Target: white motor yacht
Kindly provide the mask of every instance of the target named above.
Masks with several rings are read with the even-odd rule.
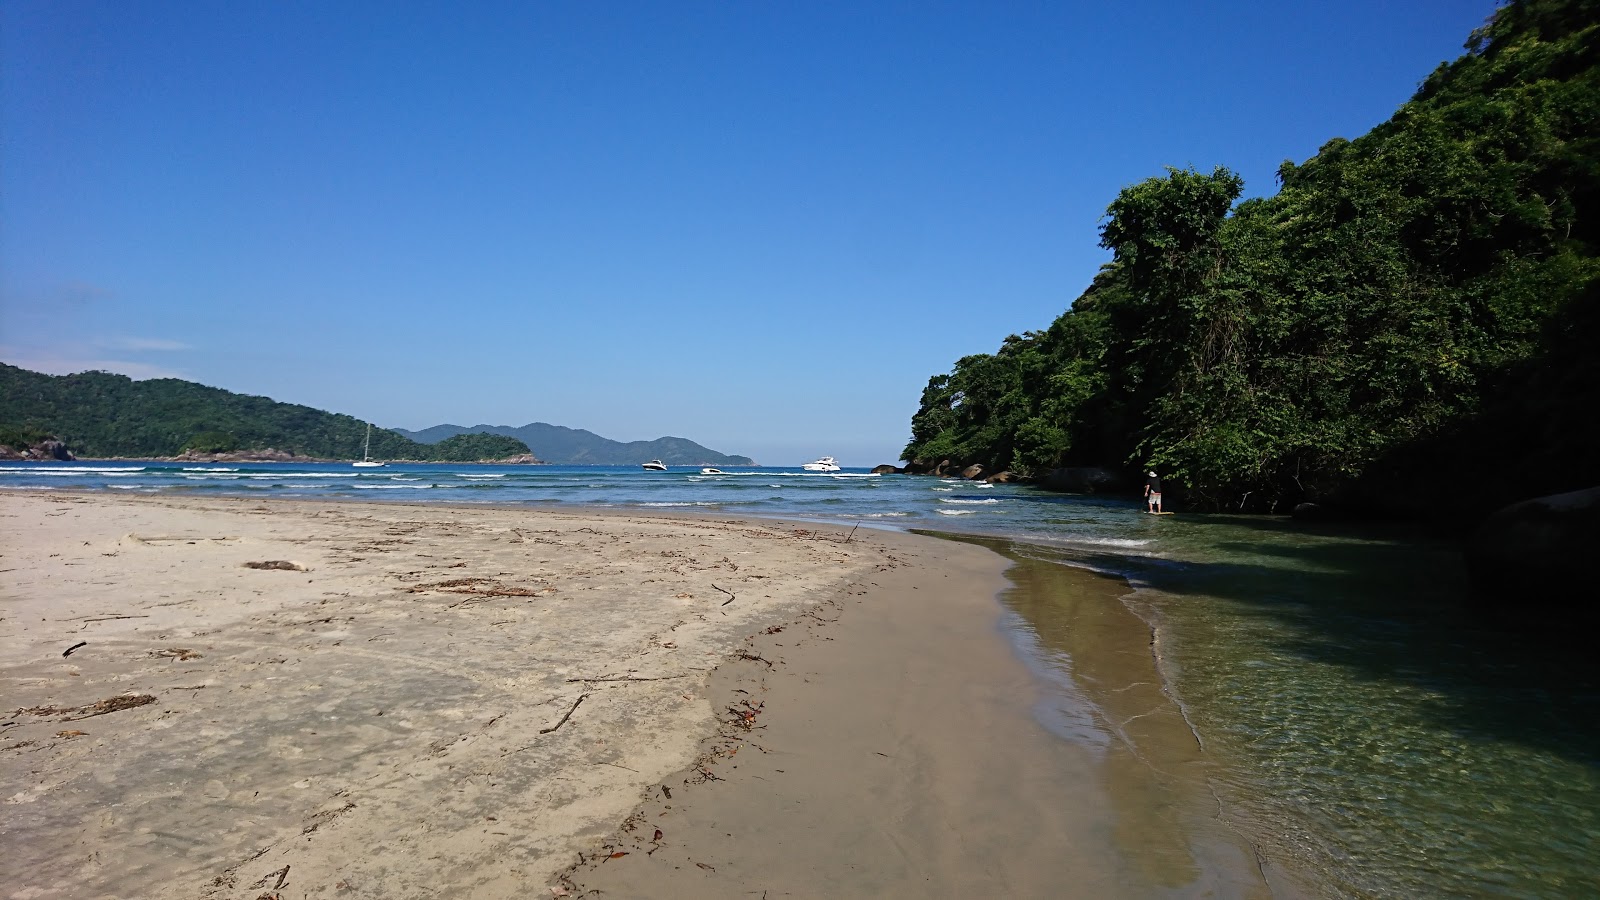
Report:
[[[832,456],[825,456],[815,461],[804,464],[802,468],[807,471],[822,472],[839,472],[841,468]]]
[[[699,473],[703,475],[721,475],[726,474],[719,469],[712,467],[703,467]]]
[[[667,467],[660,459],[653,459],[641,465],[644,470],[657,471],[666,471]]]

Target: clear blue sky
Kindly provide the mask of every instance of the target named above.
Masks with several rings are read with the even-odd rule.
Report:
[[[1233,167],[1253,194],[1271,194],[1279,162],[1308,158],[1330,137],[1354,137],[1386,118],[1494,9],[1489,2],[1196,3],[770,2],[247,3],[8,0],[0,4],[0,361],[55,374],[98,367],[139,377],[168,375],[354,415],[389,427],[555,422],[626,441],[672,434],[778,465],[831,454],[854,466],[895,460],[926,380],[966,354],[993,351],[1007,334],[1047,326],[1087,284],[1104,258],[1096,228],[1118,189],[1171,166]]]

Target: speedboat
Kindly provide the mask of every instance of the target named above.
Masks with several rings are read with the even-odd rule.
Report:
[[[703,475],[721,475],[726,474],[719,469],[712,467],[703,467],[699,473]]]
[[[658,459],[653,459],[641,465],[644,470],[657,471],[667,471],[667,466]]]
[[[839,472],[841,468],[832,456],[824,456],[815,461],[804,464],[802,468],[807,471],[822,472]]]

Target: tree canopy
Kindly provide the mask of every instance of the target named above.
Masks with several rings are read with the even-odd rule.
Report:
[[[1281,165],[1276,195],[1238,202],[1244,183],[1225,167],[1208,173],[1177,169],[1125,188],[1108,207],[1100,238],[1113,255],[1081,297],[1045,331],[1009,336],[995,353],[965,357],[925,388],[904,458],[1005,467],[1035,473],[1061,465],[1157,466],[1199,503],[1216,508],[1271,508],[1307,498],[1401,508],[1424,487],[1448,485],[1463,495],[1453,508],[1476,507],[1593,482],[1597,436],[1592,412],[1579,412],[1600,396],[1594,356],[1578,344],[1596,333],[1600,260],[1597,190],[1600,186],[1600,4],[1592,0],[1524,0],[1503,7],[1467,40],[1465,56],[1439,67],[1389,120],[1354,140],[1332,139],[1309,161]]]

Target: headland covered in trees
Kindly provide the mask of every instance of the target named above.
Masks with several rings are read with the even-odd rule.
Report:
[[[1390,119],[1356,139],[1333,138],[1309,161],[1281,165],[1276,195],[1239,202],[1244,184],[1232,171],[1176,170],[1126,188],[1110,203],[1100,237],[1113,256],[1079,298],[1046,329],[1007,337],[995,353],[964,357],[925,388],[903,458],[923,464],[982,465],[1037,477],[1060,466],[1111,466],[1130,474],[1152,465],[1197,508],[1282,512],[1305,500],[1402,515],[1475,515],[1525,497],[1583,488],[1596,481],[1600,369],[1590,345],[1600,333],[1600,69],[1600,4],[1590,0],[1526,0],[1503,6],[1466,41],[1466,54],[1437,68]]]
[[[684,465],[753,465],[751,458],[718,453],[685,438],[665,437],[652,441],[618,442],[581,430],[536,423],[518,428],[484,425],[468,428],[446,424],[416,432],[378,427],[357,418],[175,379],[136,380],[103,371],[53,376],[0,363],[0,446],[17,451],[35,447],[34,458],[48,458],[63,451],[80,456],[107,458],[164,458],[185,455],[228,454],[261,458],[351,459],[361,457],[370,426],[370,456],[382,460],[432,462],[537,462],[579,465],[636,465],[654,457]]]
[[[354,417],[174,379],[137,380],[101,371],[55,377],[0,363],[0,443],[20,450],[6,439],[31,446],[54,437],[75,455],[93,457],[155,458],[194,454],[251,454],[271,449],[284,456],[327,459],[360,458],[367,439],[369,424]],[[380,459],[449,462],[471,462],[533,456],[523,442],[502,435],[462,434],[436,444],[420,444],[386,429],[370,427],[370,455]]]

